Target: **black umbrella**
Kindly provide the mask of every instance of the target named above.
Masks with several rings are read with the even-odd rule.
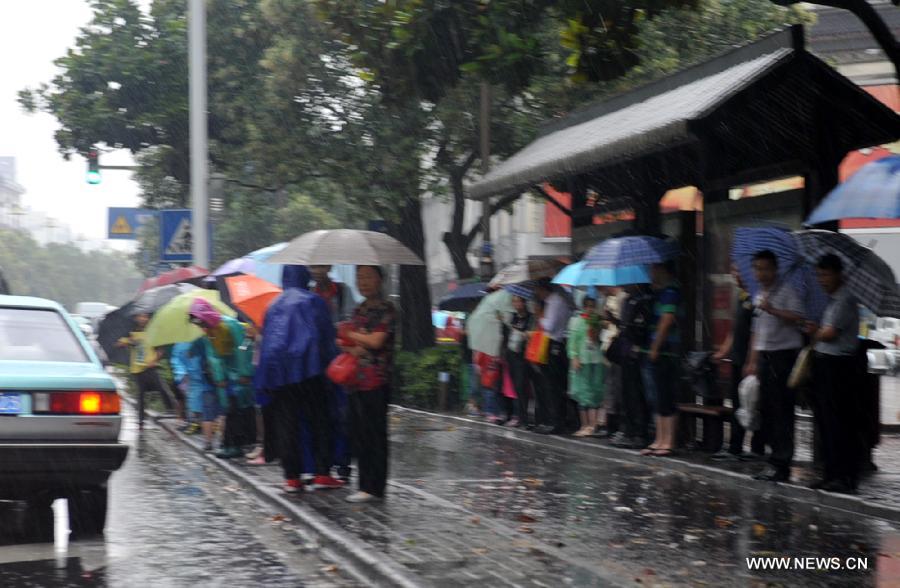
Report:
[[[476,282],[461,285],[453,291],[444,296],[439,303],[438,308],[443,311],[466,312],[471,312],[477,306],[479,302],[488,292],[488,283]]]
[[[129,348],[115,347],[120,338],[129,336],[134,327],[133,316],[135,312],[135,302],[131,302],[114,311],[109,313],[100,321],[97,336],[97,341],[106,354],[110,362],[116,364],[129,364]]]

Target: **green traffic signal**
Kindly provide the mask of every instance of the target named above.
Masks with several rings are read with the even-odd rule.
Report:
[[[102,179],[99,171],[95,170],[91,170],[87,172],[87,183],[93,185],[100,184]]]
[[[92,149],[88,152],[87,157],[88,169],[86,178],[88,183],[94,185],[101,183],[101,178],[99,162],[99,154],[96,149]]]

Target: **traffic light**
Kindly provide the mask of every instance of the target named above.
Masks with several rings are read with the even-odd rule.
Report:
[[[92,148],[87,155],[88,168],[87,173],[87,183],[94,185],[101,183],[101,178],[99,162],[99,155],[97,150]]]

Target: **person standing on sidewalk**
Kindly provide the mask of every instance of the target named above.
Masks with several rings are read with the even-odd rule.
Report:
[[[118,340],[115,346],[123,348],[127,347],[130,351],[129,362],[129,370],[134,387],[138,394],[138,415],[139,429],[143,429],[144,423],[146,398],[147,394],[154,391],[159,392],[167,410],[172,410],[175,405],[174,397],[158,371],[157,366],[159,358],[157,352],[145,344],[145,328],[151,317],[146,313],[139,313],[134,316],[135,329],[129,335]]]
[[[726,339],[713,356],[713,361],[720,362],[730,359],[731,367],[730,395],[733,411],[730,423],[730,437],[728,446],[711,457],[715,460],[751,459],[755,457],[763,457],[765,453],[765,442],[761,431],[753,432],[751,443],[751,455],[745,454],[743,450],[746,431],[735,416],[740,406],[739,387],[743,377],[744,367],[748,358],[754,310],[751,297],[736,266],[732,264],[731,273],[737,287],[737,293],[732,328]]]
[[[537,282],[535,293],[538,299],[544,302],[544,311],[539,324],[550,340],[548,364],[543,367],[544,376],[542,380],[542,403],[546,411],[548,422],[536,428],[536,432],[543,434],[561,434],[565,432],[566,409],[568,384],[568,358],[566,350],[566,330],[572,311],[565,297],[552,286],[550,279],[544,278]]]
[[[517,397],[516,403],[518,415],[515,422],[506,423],[510,426],[529,427],[529,390],[532,386],[534,372],[524,356],[529,332],[534,329],[534,316],[529,312],[526,300],[518,296],[513,296],[512,303],[514,311],[505,321],[508,329],[508,335],[505,356],[510,375]]]
[[[387,415],[393,369],[396,314],[394,307],[383,295],[383,270],[377,266],[357,266],[357,289],[366,298],[356,309],[351,320],[352,329],[344,332],[342,337],[356,344],[352,347],[342,346],[342,350],[357,357],[359,362],[357,379],[350,394],[350,421],[353,452],[356,457],[359,477],[359,491],[348,497],[347,502],[360,503],[368,502],[384,496],[388,472],[388,430]]]
[[[675,280],[675,270],[673,261],[662,264],[653,264],[650,269],[654,284],[657,289],[653,310],[653,322],[650,332],[650,346],[642,366],[645,388],[653,388],[656,418],[656,439],[641,454],[666,457],[672,455],[676,447],[677,409],[676,404],[680,385],[681,345],[680,331],[678,327],[680,308],[682,304],[680,288]]]
[[[607,355],[619,362],[621,369],[621,394],[622,402],[620,420],[620,429],[612,439],[612,444],[618,447],[636,449],[644,448],[647,443],[650,411],[647,405],[641,370],[642,358],[639,350],[646,349],[649,335],[648,330],[652,320],[653,306],[653,297],[649,287],[643,284],[632,284],[624,287],[628,294],[621,311],[619,334],[611,344]]]
[[[333,459],[339,480],[348,481],[351,473],[350,463],[351,459],[349,443],[349,399],[345,389],[328,381],[329,391],[329,412],[331,419],[333,446]],[[309,267],[314,283],[312,292],[323,298],[330,308],[332,321],[336,328],[340,322],[348,319],[352,314],[352,294],[346,284],[333,281],[329,274],[333,266],[321,265]]]
[[[761,250],[754,255],[752,264],[755,276],[761,288],[754,301],[755,308],[750,358],[744,369],[744,376],[755,374],[759,378],[760,388],[761,420],[765,438],[771,447],[770,466],[754,477],[760,480],[784,482],[789,480],[794,451],[795,391],[786,384],[803,344],[803,339],[799,328],[804,324],[803,303],[789,283],[779,282],[777,257],[771,250]]]
[[[824,466],[824,479],[812,484],[811,488],[843,493],[855,493],[859,474],[860,460],[864,446],[862,431],[858,428],[860,403],[858,395],[853,392],[861,374],[857,357],[859,346],[859,304],[844,284],[842,259],[833,254],[827,254],[819,259],[816,269],[818,282],[829,296],[830,300],[822,319],[821,325],[808,324],[808,332],[812,337],[814,345],[813,374],[813,407],[815,419],[820,435]]]
[[[598,427],[600,408],[603,404],[604,390],[604,368],[600,340],[600,318],[596,311],[596,299],[587,295],[582,302],[582,312],[570,319],[568,330],[569,336],[567,347],[570,371],[569,375],[570,395],[577,402],[580,411],[581,427],[574,435],[581,437],[593,435]]]
[[[311,489],[329,489],[342,487],[343,483],[331,476],[332,454],[330,420],[328,412],[328,388],[324,375],[327,367],[336,354],[336,334],[327,303],[320,297],[308,291],[311,276],[304,266],[286,265],[283,270],[283,292],[268,309],[264,325],[259,363],[254,382],[257,389],[273,391],[274,409],[280,457],[285,480],[284,489],[286,493],[298,493],[304,489],[300,477],[302,465],[300,414],[304,414],[312,432],[312,447],[315,469]]]

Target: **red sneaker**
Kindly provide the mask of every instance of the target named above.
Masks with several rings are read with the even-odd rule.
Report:
[[[284,492],[291,494],[299,493],[303,491],[304,485],[300,479],[286,479],[283,488]]]
[[[331,476],[316,476],[313,480],[311,486],[312,489],[336,489],[341,488],[346,484],[343,481],[336,479]]]

